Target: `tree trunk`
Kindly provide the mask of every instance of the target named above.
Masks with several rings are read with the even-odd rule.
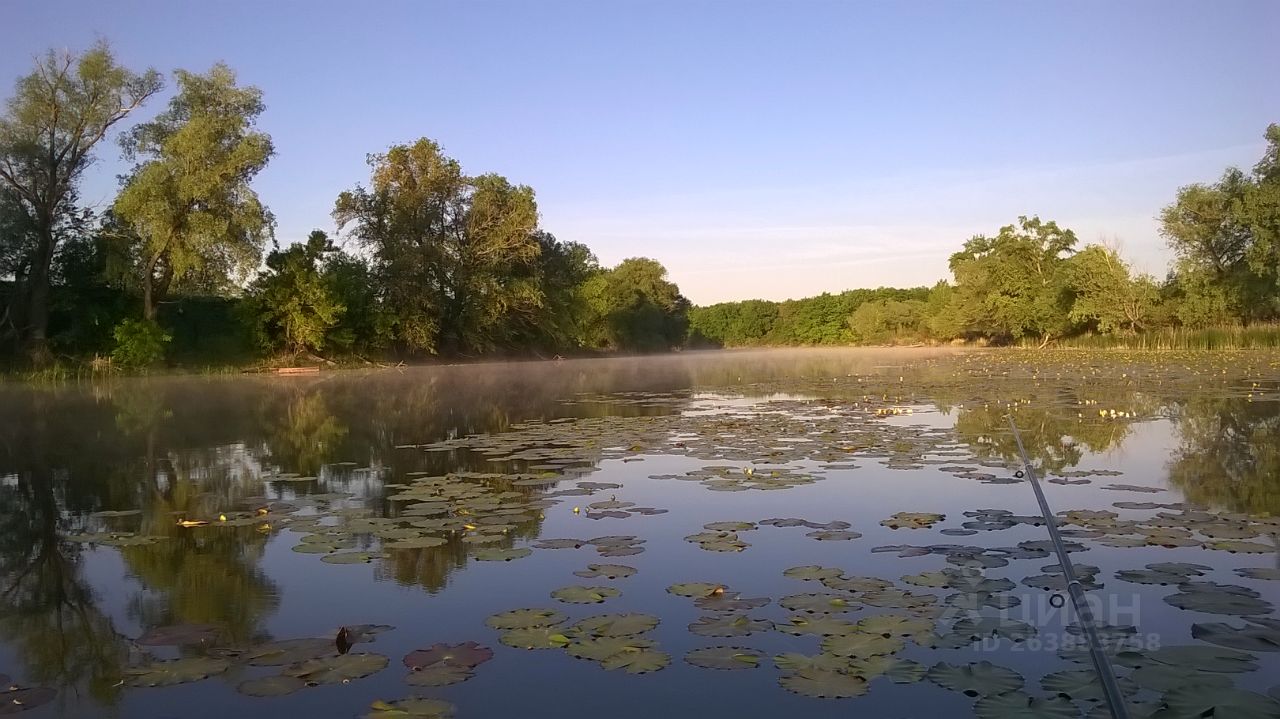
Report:
[[[153,299],[153,284],[151,272],[149,270],[144,272],[142,278],[143,318],[148,321],[154,321],[155,317],[155,307]]]
[[[51,226],[40,227],[36,250],[33,257],[28,280],[27,315],[27,351],[33,366],[40,367],[49,364],[52,360],[47,338],[49,311],[50,281],[49,274],[53,251],[54,240]]]

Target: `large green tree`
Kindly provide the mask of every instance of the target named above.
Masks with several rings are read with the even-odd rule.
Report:
[[[20,78],[0,120],[0,183],[10,194],[30,223],[32,240],[26,254],[22,284],[22,330],[33,361],[41,363],[49,358],[47,338],[50,288],[50,268],[68,219],[76,214],[73,194],[83,173],[93,160],[92,152],[112,128],[162,88],[162,79],[153,69],[137,75],[117,63],[105,41],[80,55],[51,51],[39,59],[33,72]]]
[[[467,176],[457,161],[446,156],[438,144],[424,137],[411,145],[398,145],[368,158],[372,171],[370,184],[340,194],[333,213],[340,229],[351,225],[351,235],[371,254],[397,342],[406,350],[465,354],[489,351],[502,346],[543,307],[544,296],[537,280],[536,264],[542,249],[537,231],[538,214],[533,190],[495,174]]]
[[[1068,280],[1074,299],[1068,316],[1073,322],[1090,325],[1105,333],[1134,333],[1149,327],[1156,315],[1160,299],[1159,288],[1151,278],[1143,275],[1133,276],[1128,265],[1114,249],[1095,244],[1087,246],[1069,259],[1067,267]]]
[[[297,352],[320,350],[325,343],[326,335],[338,322],[345,310],[332,286],[323,275],[325,259],[336,251],[325,232],[317,230],[309,234],[308,241],[272,251],[266,259],[267,271],[258,277],[250,288],[249,303],[261,344],[269,348]]]
[[[174,286],[194,279],[204,284],[229,283],[257,267],[265,244],[272,237],[274,220],[251,187],[251,181],[263,169],[274,152],[270,137],[254,127],[264,108],[260,89],[237,86],[234,71],[219,63],[206,74],[176,71],[178,90],[167,110],[150,122],[138,125],[121,141],[127,158],[139,161],[116,200],[114,212],[134,229],[139,239],[134,270],[142,294],[144,319],[154,321],[157,305]]]
[[[1244,323],[1280,317],[1280,125],[1272,124],[1266,129],[1267,151],[1250,173],[1230,167],[1216,183],[1188,185],[1180,188],[1174,202],[1161,211],[1161,231],[1178,257],[1177,272],[1193,317],[1206,313],[1199,310],[1221,306],[1235,319]]]
[[[610,270],[598,274],[589,280],[583,290],[590,315],[585,327],[588,344],[595,347],[633,351],[661,351],[682,345],[687,334],[689,301],[680,294],[678,287],[667,279],[667,271],[658,261],[648,258],[629,258]]]
[[[1052,221],[1044,222],[1037,217],[1022,216],[1016,225],[1006,225],[993,237],[979,235],[966,242],[962,250],[950,256],[950,267],[955,279],[953,298],[956,311],[965,330],[998,339],[1038,338],[1043,346],[1066,333],[1073,327],[1069,315],[1072,299],[1068,283],[1067,261],[1077,241],[1075,234]]]

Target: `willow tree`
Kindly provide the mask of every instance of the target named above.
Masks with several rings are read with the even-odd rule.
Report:
[[[92,151],[111,129],[162,88],[162,77],[152,69],[138,75],[119,65],[104,41],[81,55],[51,51],[39,59],[33,72],[19,79],[0,121],[0,184],[15,200],[31,226],[31,245],[22,261],[23,317],[20,321],[33,360],[41,362],[48,358],[47,335],[51,265],[66,223],[76,214],[74,192],[84,171],[93,161]]]
[[[471,177],[433,141],[423,138],[411,145],[397,145],[367,158],[372,170],[370,187],[359,186],[338,196],[333,214],[340,229],[352,225],[351,235],[373,255],[376,280],[382,284],[385,308],[393,317],[393,336],[406,350],[449,353],[484,352],[501,346],[544,305],[535,267],[541,251],[537,229],[537,209],[533,189],[492,173]]]
[[[150,122],[138,125],[122,141],[126,159],[139,161],[114,203],[115,214],[133,228],[140,240],[135,253],[135,273],[142,292],[145,320],[155,320],[157,305],[174,286],[193,278],[202,277],[206,283],[231,282],[257,267],[266,242],[272,237],[274,220],[250,186],[252,179],[263,169],[274,152],[270,136],[255,129],[255,122],[264,109],[261,91],[254,87],[238,87],[233,70],[219,63],[206,74],[175,71],[178,91],[166,111]]]

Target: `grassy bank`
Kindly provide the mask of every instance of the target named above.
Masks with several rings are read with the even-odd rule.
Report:
[[[1177,350],[1280,349],[1280,323],[1258,323],[1247,326],[1236,325],[1199,328],[1167,328],[1127,335],[1119,334],[1085,334],[1057,340],[1053,346],[1069,348],[1102,349]],[[1027,342],[1023,346],[1034,346],[1039,343]]]

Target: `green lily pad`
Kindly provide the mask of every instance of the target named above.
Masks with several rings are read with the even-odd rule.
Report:
[[[302,662],[334,653],[334,644],[333,639],[311,638],[278,641],[253,647],[246,652],[243,658],[251,666],[280,666]]]
[[[722,670],[733,670],[757,668],[763,656],[761,652],[752,649],[736,647],[710,647],[692,650],[685,656],[685,660],[692,665],[703,668]]]
[[[1077,719],[1080,715],[1079,709],[1068,700],[1058,696],[1043,698],[1030,696],[1018,690],[1004,694],[984,696],[977,701],[974,708],[978,719]]]
[[[502,630],[538,628],[555,626],[567,620],[565,615],[556,610],[550,609],[526,608],[528,609],[517,609],[499,613],[488,617],[485,621],[486,625],[492,628]]]
[[[779,680],[779,684],[788,690],[801,695],[817,698],[848,698],[860,696],[867,692],[869,685],[867,680],[859,676],[833,671],[813,668],[799,670],[792,674],[782,676]]]
[[[271,697],[289,695],[305,687],[307,685],[300,679],[291,676],[277,675],[270,675],[241,682],[236,688],[239,693],[256,697]]]
[[[952,631],[956,634],[978,640],[988,637],[1007,638],[1017,643],[1036,635],[1037,631],[1034,626],[1022,621],[995,617],[963,618],[953,626]]]
[[[1274,547],[1263,543],[1234,540],[1225,540],[1221,541],[1213,541],[1205,544],[1211,549],[1235,553],[1264,554],[1270,553],[1275,551]]]
[[[704,525],[704,529],[716,532],[727,532],[748,531],[756,529],[755,523],[743,521],[721,521],[709,523]]]
[[[1181,609],[1210,613],[1242,616],[1268,614],[1274,610],[1273,604],[1261,599],[1259,593],[1248,588],[1235,585],[1222,585],[1210,582],[1189,582],[1179,585],[1180,592],[1163,597],[1165,602]]]
[[[900,684],[915,683],[923,679],[927,674],[927,668],[917,662],[900,658],[890,655],[879,655],[875,656],[852,658],[846,671],[870,680],[878,676],[882,676]]]
[[[848,634],[857,630],[852,622],[827,615],[810,615],[806,616],[791,616],[784,622],[775,623],[774,628],[781,632],[797,636],[811,635],[822,636],[830,636]]]
[[[220,674],[229,668],[230,663],[223,659],[208,657],[189,657],[171,660],[153,662],[147,665],[125,669],[126,681],[130,686],[147,687],[168,686],[202,680],[214,675]]]
[[[638,635],[653,629],[660,623],[659,617],[637,613],[599,615],[583,619],[571,627],[568,631],[594,637],[621,637]]]
[[[860,538],[862,534],[858,532],[849,530],[820,530],[808,533],[804,536],[820,541],[848,541]]]
[[[565,603],[582,604],[601,603],[610,598],[620,596],[622,592],[611,587],[595,586],[582,586],[574,585],[560,588],[550,593],[552,597]]]
[[[901,650],[904,645],[901,639],[893,637],[886,637],[879,634],[854,633],[826,637],[822,642],[821,646],[823,653],[846,657],[864,657],[891,654]]]
[[[287,676],[297,677],[309,686],[328,684],[343,683],[368,676],[384,669],[389,663],[388,658],[380,654],[357,653],[349,653],[341,655],[311,659],[285,668],[281,673]]]
[[[602,637],[600,638],[580,638],[573,641],[566,647],[566,651],[575,658],[602,661],[625,651],[633,651],[652,648],[655,644],[650,640],[633,637]]]
[[[556,628],[536,627],[538,628],[519,628],[509,630],[500,635],[499,640],[502,644],[515,648],[528,650],[541,649],[562,648],[568,645],[571,639]]]
[[[899,512],[886,519],[881,521],[880,524],[891,529],[915,529],[928,528],[945,519],[945,515],[934,513],[908,512]]]
[[[687,627],[691,633],[701,636],[716,637],[727,637],[748,636],[754,633],[767,631],[773,628],[773,623],[766,619],[754,619],[744,615],[730,615],[718,617],[701,617]]]
[[[1237,627],[1224,623],[1197,623],[1192,625],[1192,637],[1221,646],[1248,651],[1280,651],[1280,629],[1257,625],[1247,625]]]
[[[1280,568],[1268,567],[1252,568],[1238,568],[1233,571],[1238,575],[1243,577],[1257,580],[1276,581],[1280,581]]]
[[[895,614],[881,614],[864,618],[859,621],[856,626],[859,631],[888,637],[892,636],[907,637],[919,636],[934,631],[935,624],[932,620],[920,617],[911,617]]]
[[[456,709],[454,705],[442,700],[423,698],[408,698],[397,701],[389,702],[376,701],[371,706],[371,711],[363,715],[362,719],[442,719],[453,716]]]
[[[385,542],[382,546],[387,549],[400,549],[404,550],[413,549],[421,549],[437,547],[447,544],[447,540],[441,537],[429,536],[417,536],[409,538],[399,539],[395,541]],[[502,538],[500,534],[498,538]]]
[[[786,653],[774,656],[774,663],[777,668],[785,672],[797,673],[803,670],[816,670],[838,672],[848,670],[850,659],[827,654],[807,655],[796,653]]]
[[[588,564],[587,569],[575,571],[573,575],[585,578],[592,578],[603,577],[607,579],[615,579],[626,578],[636,574],[637,570],[629,566],[613,564]]]
[[[461,683],[475,675],[469,667],[445,662],[440,662],[411,672],[406,678],[406,683],[412,686],[438,687]]]
[[[1012,670],[984,661],[966,665],[958,665],[939,662],[926,673],[929,680],[947,689],[960,692],[972,697],[997,695],[1015,691],[1022,687],[1024,683],[1023,676]]]
[[[784,570],[783,575],[787,577],[804,581],[808,581],[812,580],[817,581],[828,578],[835,578],[842,575],[842,570],[832,567],[825,567],[817,565],[807,565],[794,567]]]
[[[1230,687],[1200,687],[1176,687],[1164,695],[1163,700],[1166,707],[1159,715],[1163,719],[1197,719],[1201,717],[1229,717],[1233,719],[1280,719],[1280,702],[1268,696]]]
[[[788,610],[809,613],[822,613],[827,614],[851,611],[857,608],[857,602],[852,598],[847,596],[827,593],[814,593],[788,596],[779,600],[779,605]]]
[[[1201,645],[1173,645],[1147,651],[1139,655],[1145,662],[1158,662],[1196,670],[1226,673],[1241,673],[1253,671],[1258,668],[1257,657],[1249,653],[1216,647]]]
[[[1064,670],[1047,675],[1041,679],[1041,686],[1048,692],[1072,700],[1098,702],[1105,701],[1106,694],[1095,670]],[[1126,677],[1119,677],[1116,682],[1124,695],[1137,693],[1139,687],[1133,680]]]
[[[633,649],[629,648],[600,661],[602,668],[613,671],[620,669],[632,674],[643,674],[661,670],[670,664],[670,656],[665,653],[645,648]]]
[[[670,585],[667,589],[668,592],[674,595],[694,598],[699,597],[707,597],[717,590],[724,591],[725,589],[724,585],[715,583],[699,582],[688,582]]]
[[[1220,673],[1211,673],[1180,666],[1157,663],[1152,663],[1133,669],[1128,678],[1143,688],[1159,692],[1164,692],[1180,687],[1206,686],[1211,687],[1229,687],[1232,683],[1230,678]]]

